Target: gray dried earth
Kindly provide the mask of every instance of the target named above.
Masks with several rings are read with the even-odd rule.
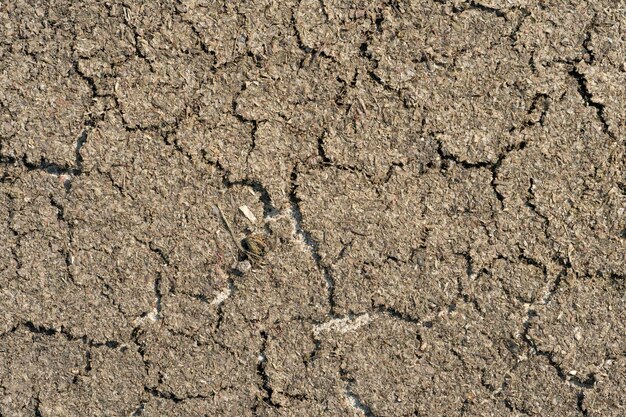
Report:
[[[220,2],[214,1],[13,1],[0,3],[0,417],[39,416],[617,416],[626,415],[626,3],[622,0],[426,0],[358,1],[328,0]],[[276,246],[249,270],[218,213],[218,204],[239,239],[255,231]]]

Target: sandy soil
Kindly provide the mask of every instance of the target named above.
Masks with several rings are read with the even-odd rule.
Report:
[[[0,416],[622,416],[626,414],[626,164],[626,3],[622,0],[343,1],[327,0],[222,2],[210,1],[16,1],[0,3]]]

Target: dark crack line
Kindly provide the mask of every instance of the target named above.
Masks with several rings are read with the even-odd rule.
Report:
[[[290,23],[294,31],[297,47],[306,54],[311,56],[311,60],[313,60],[318,56],[328,59],[334,63],[337,63],[336,59],[332,56],[323,51],[318,50],[305,44],[303,40],[300,32],[298,28],[297,24],[296,11],[300,8],[301,2],[300,0],[296,5],[293,6],[291,18]],[[303,58],[299,64],[299,68],[302,68],[305,58]]]
[[[76,141],[74,154],[75,162],[75,173],[72,175],[81,175],[83,172],[83,165],[84,159],[80,151],[87,141],[89,131],[95,127],[98,120],[104,120],[105,114],[104,112],[98,117],[92,114],[89,119],[84,122],[85,128]],[[83,80],[87,83],[91,91],[92,97],[94,99],[101,97],[113,98],[119,108],[119,104],[114,96],[106,94],[101,94],[98,92],[97,85],[93,77],[89,76],[82,71],[81,71],[77,60],[72,62],[74,72]],[[68,192],[71,188],[71,178],[66,185],[66,189]]]
[[[0,338],[1,338],[10,334],[15,333],[20,326],[20,324],[17,324],[15,325],[3,333],[0,333]]]
[[[85,362],[86,360],[85,369],[85,373],[88,374],[92,369],[92,358],[91,351],[89,350],[87,350],[85,356]]]
[[[157,276],[154,281],[154,290],[156,298],[155,306],[156,312],[155,319],[158,320],[161,318],[162,302],[163,295],[161,286],[162,280],[161,276]]]
[[[328,133],[325,129],[317,140],[317,148],[318,156],[321,160],[321,167],[332,167],[336,169],[348,172],[360,174],[364,175],[370,182],[374,181],[373,175],[369,173],[361,168],[355,166],[342,164],[338,163],[329,157],[326,153],[324,139]],[[403,162],[392,162],[388,170],[387,175],[389,176],[391,170],[395,167],[404,167]],[[386,177],[384,182],[388,181],[388,177]]]
[[[237,100],[242,92],[246,90],[246,84],[242,82],[239,94],[232,99],[231,106],[231,110],[233,115],[237,120],[246,125],[250,125],[250,136],[251,140],[250,145],[245,161],[246,166],[248,166],[248,161],[250,156],[256,147],[256,136],[259,124],[259,123],[267,121],[265,120],[248,119],[237,111],[238,104]]]
[[[297,195],[297,191],[298,187],[297,182],[297,167],[294,167],[291,176],[291,189],[289,195],[291,206],[291,210],[294,221],[296,232],[303,240],[309,249],[317,267],[323,274],[327,285],[329,308],[329,316],[336,319],[335,309],[336,305],[335,298],[335,281],[331,271],[330,267],[323,265],[322,259],[319,250],[319,244],[303,226],[303,215],[299,203],[301,201]]]
[[[201,395],[203,394],[181,396],[169,391],[163,391],[155,387],[150,387],[144,384],[144,391],[154,397],[163,399],[177,403],[181,403],[185,401],[199,399],[205,399],[209,400],[214,398],[213,396]],[[233,389],[232,385],[224,388]]]
[[[596,59],[595,53],[593,51],[590,44],[591,42],[591,32],[586,32],[584,41],[583,41],[582,45],[585,50],[589,56],[589,58],[585,60],[588,64],[592,65],[595,63]]]
[[[153,286],[156,300],[155,307],[156,311],[156,315],[155,319],[158,320],[161,318],[162,301],[163,295],[162,281],[162,277],[160,272],[158,272],[156,277],[155,277]],[[152,252],[159,256],[165,266],[168,267],[170,266],[169,256],[160,248],[155,246],[152,241],[146,242],[140,239],[135,236],[133,236],[137,242],[146,247]]]
[[[172,140],[171,137],[177,135],[181,123],[184,119],[184,115],[182,113],[175,116],[174,122],[166,124],[164,123],[158,126],[142,127],[130,127],[124,122],[126,131],[131,131],[138,130],[144,132],[152,130],[154,131],[156,135],[160,136],[163,141],[166,145],[171,147],[178,152],[190,162],[193,164],[194,160],[193,156],[188,153],[181,145],[178,139],[176,138]]]
[[[263,392],[265,393],[263,397],[263,401],[270,406],[274,408],[282,408],[281,404],[277,403],[273,400],[273,389],[270,384],[270,378],[267,373],[267,359],[266,352],[268,337],[267,333],[265,331],[261,331],[262,342],[259,354],[259,359],[257,367],[257,373],[261,378],[262,381],[261,386]]]
[[[485,381],[485,372],[488,370],[482,367],[481,372],[480,379],[479,381],[481,385],[482,386],[487,389],[490,393],[495,394],[498,389],[497,387]]]
[[[384,81],[373,71],[368,71],[367,73],[372,80],[376,83],[383,87],[384,90],[397,94],[399,98],[403,99],[403,105],[407,106],[406,105],[402,96],[401,95],[401,91],[392,87],[389,85]]]
[[[191,29],[194,33],[198,39],[199,44],[202,51],[206,54],[212,57],[215,62],[217,62],[217,55],[215,51],[209,49],[209,48],[204,41],[202,34],[196,27],[192,22],[188,21],[183,18],[182,21],[186,23]],[[211,69],[214,73],[216,69],[214,65]]]
[[[566,374],[561,365],[555,358],[553,352],[541,350],[530,335],[533,319],[538,316],[537,312],[533,309],[529,309],[527,313],[527,317],[523,325],[522,338],[526,343],[529,348],[535,355],[544,357],[555,370],[562,381],[583,389],[589,389],[594,388],[597,381],[596,376],[592,373],[586,376],[584,380],[576,375]],[[552,297],[558,290],[562,280],[572,266],[568,258],[562,259],[557,256],[553,259],[558,262],[563,268],[556,277],[547,294],[543,297],[542,304],[544,305],[548,303]],[[521,249],[519,259],[525,263],[539,268],[543,271],[544,277],[547,280],[548,271],[546,266],[542,263],[526,255]]]
[[[484,311],[476,299],[468,294],[467,295],[461,279],[460,276],[457,280],[457,285],[458,297],[464,301],[465,303],[472,304],[474,308],[477,311],[484,314]],[[455,253],[456,255],[461,256],[465,259],[466,263],[466,274],[469,282],[470,282],[477,278],[480,274],[489,272],[484,269],[475,274],[473,263],[473,258],[469,252],[463,252],[461,253]]]
[[[521,13],[522,11],[522,16],[519,20],[510,34],[509,37],[511,41],[512,46],[516,46],[518,38],[518,34],[523,24],[526,19],[527,18],[533,14],[530,11],[524,7],[520,7]]]
[[[41,170],[49,174],[58,175],[56,176],[65,175],[80,175],[81,172],[76,168],[71,166],[57,164],[52,162],[47,161],[45,158],[41,157],[38,163],[29,162],[26,155],[24,155],[21,160],[24,167],[29,171],[37,170]]]
[[[451,161],[461,166],[466,169],[487,168],[493,167],[494,163],[486,161],[482,161],[473,163],[462,160],[457,156],[444,150],[443,147],[443,143],[441,139],[437,139],[433,133],[433,138],[437,144],[437,152],[439,156],[442,161]],[[445,166],[442,168],[446,168]]]
[[[587,53],[588,57],[584,57],[585,62],[592,65],[596,62],[596,58],[592,44],[591,46],[592,38],[592,34],[591,30],[596,26],[597,13],[594,13],[589,25],[587,26],[585,34],[585,38],[582,43],[582,46],[586,53]]]
[[[211,161],[207,156],[205,152],[203,152],[202,156],[205,162],[217,169],[220,173],[224,187],[229,188],[236,186],[245,186],[250,188],[254,191],[259,194],[259,200],[263,206],[263,213],[264,219],[273,218],[277,217],[280,213],[273,203],[271,196],[267,188],[259,181],[249,178],[233,181],[229,179],[230,173],[220,163],[219,161]],[[265,230],[268,235],[273,234],[267,222],[265,224]]]
[[[250,147],[246,156],[245,163],[248,168],[249,166],[249,158],[256,148],[257,140],[257,133],[259,125],[259,122],[256,120],[251,120],[248,122],[252,123],[251,134],[250,132],[251,138],[251,143]],[[242,117],[243,116],[237,115],[241,117],[240,121],[246,122],[248,120]]]
[[[145,344],[140,341],[140,338],[143,333],[143,331],[139,325],[132,330],[131,335],[131,340],[137,347],[137,352],[140,356],[144,365],[144,369],[145,375],[149,375],[149,368],[151,364],[150,360],[146,359],[146,348]]]
[[[43,417],[41,410],[41,401],[39,397],[39,395],[36,396],[35,401],[34,416],[37,417]]]
[[[626,293],[626,275],[621,275],[617,273],[614,272],[610,274],[608,278],[610,283],[614,286],[620,291]],[[600,271],[599,270],[598,275],[602,276],[604,274]]]
[[[64,208],[59,202],[55,200],[55,199],[51,194],[50,199],[50,201],[51,205],[57,209],[57,219],[60,223],[64,223],[67,224],[66,219],[65,221],[64,214],[65,216]]]
[[[375,21],[376,30],[367,32],[366,40],[359,45],[359,55],[370,63],[371,67],[366,73],[373,82],[381,86],[384,90],[392,93],[400,99],[404,107],[408,109],[412,108],[413,106],[407,98],[408,97],[403,96],[401,89],[392,87],[378,75],[375,71],[379,66],[379,59],[375,58],[369,48],[369,44],[372,42],[374,34],[378,33],[378,34],[382,33],[382,24],[384,21],[384,17],[381,11],[378,9]],[[428,61],[426,56],[422,56],[419,62],[426,62]]]
[[[318,353],[320,352],[322,345],[322,341],[313,336],[314,347],[309,354],[308,357],[304,358],[303,361],[304,365],[308,368],[313,362],[319,358]]]
[[[507,20],[506,14],[499,9],[484,5],[473,0],[472,0],[467,3],[468,6],[466,10],[478,10],[482,12],[493,14],[498,17]]]
[[[498,170],[507,156],[513,151],[522,150],[526,147],[527,142],[523,141],[507,146],[503,153],[499,155],[495,162],[483,161],[476,162],[474,163],[462,160],[457,156],[444,150],[442,140],[433,137],[437,144],[437,153],[442,161],[451,161],[461,166],[466,169],[476,169],[485,168],[490,170],[492,178],[490,184],[493,191],[500,204],[500,208],[503,209],[505,197],[497,190],[497,178]],[[446,165],[442,163],[442,170],[446,169]]]
[[[114,340],[108,340],[105,342],[97,342],[89,338],[85,335],[81,336],[75,336],[61,326],[61,329],[47,328],[49,327],[35,325],[32,321],[27,321],[21,324],[30,332],[47,336],[61,335],[70,341],[79,341],[91,347],[106,347],[111,349],[115,349],[120,346],[120,343]]]
[[[392,162],[388,169],[384,179],[383,180],[383,184],[387,184],[391,179],[394,173],[397,169],[403,169],[406,165],[402,162]]]
[[[534,113],[537,109],[540,104],[541,107],[541,111],[538,123],[540,126],[544,126],[546,116],[550,106],[549,95],[542,93],[537,93],[533,98],[530,106],[527,112],[528,116]],[[527,121],[524,126],[525,127],[533,126],[538,122]]]
[[[324,164],[332,165],[333,163],[329,157],[327,155],[325,149],[324,138],[326,134],[326,130],[318,137],[317,142],[317,146],[318,154]]]
[[[524,329],[522,333],[522,340],[524,340],[530,349],[538,356],[544,357],[555,370],[561,380],[583,389],[589,389],[594,388],[597,380],[593,373],[588,375],[585,380],[583,380],[577,376],[566,374],[559,363],[554,358],[554,353],[552,352],[539,349],[535,342],[529,334],[531,328],[531,324],[530,320],[535,317],[539,317],[536,311],[532,309],[528,311],[528,319],[524,324]]]
[[[5,155],[3,153],[2,147],[2,143],[0,140],[0,164],[3,165],[13,165],[13,166],[17,165],[19,161],[14,157],[13,156]],[[9,176],[8,177],[8,173],[4,173],[2,178],[3,182],[12,180],[15,179]],[[11,135],[11,136],[5,139],[9,140],[13,139],[15,135]]]
[[[510,399],[506,398],[503,401],[503,403],[508,410],[515,413],[516,412],[520,413],[526,416],[532,417],[536,415],[535,414],[528,411],[528,410],[521,408],[516,407],[511,401]]]
[[[215,326],[215,330],[219,330],[224,320],[224,306],[225,300],[217,304],[216,311],[218,317]],[[227,285],[230,292],[230,298],[236,290],[236,288],[234,279],[229,277],[227,280]],[[232,270],[230,273],[233,275],[239,275],[242,274],[238,271]]]
[[[147,57],[145,53],[142,49],[141,41],[143,38],[140,34],[137,27],[131,22],[129,10],[131,8],[125,5],[123,6],[125,13],[123,13],[124,19],[124,23],[128,29],[132,32],[133,40],[133,46],[135,50],[135,56],[147,62],[151,71],[156,72],[153,67],[153,62]]]
[[[60,176],[67,176],[64,182],[64,187],[66,192],[70,191],[73,178],[83,174],[82,166],[83,162],[83,158],[80,153],[81,149],[87,140],[87,129],[85,129],[77,139],[75,147],[75,159],[74,166],[68,165],[63,165],[48,161],[45,157],[41,157],[38,163],[29,162],[26,154],[22,155],[20,160],[10,157],[0,162],[15,165],[20,163],[28,171],[34,171],[39,170],[51,175]],[[89,126],[94,122],[90,120],[84,123]]]
[[[87,83],[91,90],[93,98],[100,97],[109,97],[106,95],[102,95],[98,92],[97,85],[93,77],[86,75],[80,68],[77,60],[72,62],[73,69],[75,73]]]
[[[136,237],[134,238],[140,243],[144,245],[152,252],[158,255],[159,257],[163,262],[166,266],[169,266],[170,264],[168,255],[160,248],[154,245],[153,241],[148,242],[144,242]]]
[[[144,412],[146,403],[148,402],[146,400],[142,400],[139,405],[131,415],[131,417],[135,417],[142,416]]]
[[[594,100],[592,95],[588,88],[588,81],[585,76],[574,67],[569,71],[569,75],[573,77],[576,81],[578,86],[577,90],[584,102],[589,106],[595,108],[597,115],[603,126],[603,132],[613,139],[617,139],[609,127],[608,121],[606,120],[605,109],[605,105]]]
[[[151,388],[147,386],[144,386],[144,391],[154,397],[172,401],[175,403],[179,403],[185,400],[184,399],[184,398],[178,396],[171,392],[167,392],[161,391],[155,388]]]
[[[323,14],[326,21],[327,22],[331,21],[330,20],[330,17],[328,13],[327,7],[324,1],[325,0],[319,0],[320,2],[322,14]]]
[[[378,417],[372,410],[353,389],[352,386],[355,384],[356,380],[347,376],[347,371],[343,369],[340,369],[340,379],[346,383],[345,392],[346,397],[354,408],[360,411],[367,417]]]
[[[545,280],[547,280],[548,274],[548,270],[546,265],[539,261],[526,255],[524,250],[518,243],[518,249],[520,250],[519,259],[525,263],[529,265],[533,266],[541,270],[543,274]]]
[[[65,219],[65,210],[62,204],[57,201],[54,196],[50,195],[50,201],[51,205],[57,209],[57,219],[60,224],[64,224],[67,228],[68,243],[67,247],[62,248],[61,253],[63,254],[66,267],[67,274],[72,283],[76,283],[72,268],[73,262],[73,258],[71,253],[71,249],[73,242],[73,235],[72,226],[70,222]]]
[[[540,212],[538,208],[534,202],[535,201],[534,186],[534,179],[530,177],[529,183],[528,194],[531,196],[525,202],[525,206],[527,207],[540,218],[542,219],[544,230],[544,232],[548,238],[549,236],[550,221],[548,217]]]
[[[234,181],[230,181],[227,176],[223,176],[223,184],[228,188],[239,185],[240,186],[245,186],[250,188],[254,191],[259,194],[259,199],[263,206],[263,214],[265,219],[279,216],[279,210],[274,206],[269,192],[265,186],[261,182],[250,179],[246,179]]]
[[[392,307],[388,306],[384,304],[376,304],[372,299],[372,308],[376,311],[380,313],[389,315],[393,318],[403,321],[414,324],[422,324],[420,320],[408,314],[399,311]]]
[[[76,170],[80,173],[82,173],[82,168],[84,159],[80,152],[87,140],[87,130],[84,130],[81,134],[76,143],[75,150],[75,162]]]
[[[584,417],[588,417],[589,415],[588,410],[584,407],[585,394],[584,390],[582,390],[578,393],[577,398],[577,407],[580,412]]]

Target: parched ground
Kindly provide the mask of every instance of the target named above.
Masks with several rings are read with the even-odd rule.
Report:
[[[15,1],[0,3],[0,416],[626,416],[626,4],[623,0],[321,1]],[[274,247],[250,267],[236,243],[254,231]],[[238,238],[233,242],[218,206]]]

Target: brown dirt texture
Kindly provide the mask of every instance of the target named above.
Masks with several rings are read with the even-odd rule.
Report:
[[[544,416],[626,416],[626,2],[622,0],[383,0],[122,1],[16,0],[0,2],[0,417],[107,416]]]

